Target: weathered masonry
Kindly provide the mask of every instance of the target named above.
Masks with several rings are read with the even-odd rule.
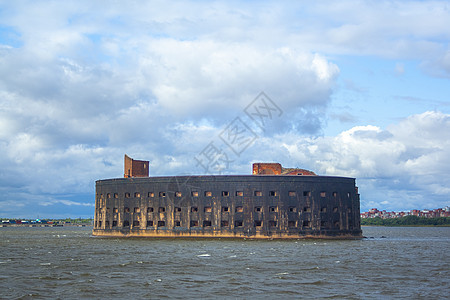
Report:
[[[164,177],[136,177],[102,180],[96,181],[96,193],[95,216],[93,234],[105,236],[176,237],[239,237],[262,238],[361,238],[359,196],[354,178],[306,175],[240,175],[238,176],[186,176]]]

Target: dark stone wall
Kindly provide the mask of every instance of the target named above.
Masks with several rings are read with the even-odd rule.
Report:
[[[194,176],[131,178],[100,180],[96,182],[96,200],[94,234],[100,235],[113,233],[127,235],[188,235],[255,237],[350,236],[361,237],[359,197],[353,178],[318,176],[250,176]]]

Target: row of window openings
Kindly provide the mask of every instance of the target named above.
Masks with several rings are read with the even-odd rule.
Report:
[[[146,223],[147,227],[153,227],[156,223],[157,227],[166,227],[166,221],[159,221],[155,222],[150,220]],[[305,221],[300,221],[303,228],[304,227],[311,227],[311,222],[307,220],[303,220]],[[190,220],[190,227],[199,227],[199,222],[196,220]],[[254,227],[262,227],[262,220],[254,220]],[[243,227],[243,220],[238,220],[233,224],[237,227]],[[297,221],[288,221],[288,227],[297,227]],[[277,221],[271,220],[268,223],[269,227],[277,227]],[[202,227],[212,227],[212,222],[205,220]],[[221,227],[229,227],[229,221],[221,221]],[[133,223],[133,227],[137,227],[140,226],[140,221],[135,220]],[[130,225],[129,221],[125,220],[123,223],[123,227],[129,227]],[[174,221],[174,226],[178,227],[182,226],[180,221]],[[328,222],[324,221],[321,221],[321,227],[325,227],[328,226]],[[334,227],[339,227],[339,222],[337,221],[333,223]],[[112,224],[113,227],[117,227],[117,221],[113,221]],[[109,227],[109,221],[105,221],[105,227]],[[99,221],[97,226],[102,227],[102,221]]]
[[[269,212],[278,212],[278,206],[271,206],[268,208]],[[292,206],[288,208],[288,212],[297,212],[299,208]],[[242,206],[235,207],[235,212],[238,213],[245,211]],[[262,212],[264,207],[260,206],[255,206],[254,209],[255,212]],[[204,207],[204,212],[208,213],[212,213],[212,207],[208,206],[209,207]],[[159,213],[163,213],[167,211],[165,207],[159,207],[158,210]],[[223,212],[229,212],[230,208],[224,205],[221,210]],[[311,208],[308,206],[303,207],[303,212],[311,212]],[[151,213],[155,211],[153,207],[147,207],[147,213]],[[198,212],[198,207],[191,207],[190,210],[192,212]],[[134,213],[140,213],[140,207],[134,207]],[[320,212],[327,213],[327,207],[321,207]],[[175,207],[173,212],[181,212],[182,209],[179,207]],[[130,213],[130,208],[126,207],[124,209],[124,213]],[[333,207],[333,212],[336,213],[338,212],[338,207]],[[118,213],[118,208],[114,208],[113,211],[114,213]],[[348,208],[348,212],[352,212],[350,208]],[[109,209],[106,210],[109,212]]]
[[[269,191],[269,195],[274,197],[280,194],[276,191]],[[312,196],[310,191],[304,191],[302,196],[308,197]],[[254,196],[258,196],[260,197],[263,195],[262,191],[254,191]],[[195,191],[192,191],[191,194],[192,197],[198,197],[200,192]],[[224,197],[230,196],[230,193],[227,191],[222,191],[221,195]],[[204,192],[205,197],[212,197],[212,193],[213,192],[209,191]],[[288,194],[290,197],[294,197],[297,193],[294,191],[289,191]],[[243,191],[236,191],[235,196],[243,196]],[[159,197],[166,197],[167,192],[159,192]],[[149,192],[147,197],[155,197],[155,192]],[[175,197],[182,197],[182,192],[175,192]],[[135,192],[134,195],[135,198],[140,198],[141,196],[139,192]],[[320,192],[320,197],[326,197],[327,192]],[[125,198],[131,198],[131,193],[125,193]],[[337,197],[338,193],[336,192],[332,192],[333,197]],[[114,192],[113,197],[118,199],[118,194]],[[111,198],[111,193],[107,193],[107,198]],[[350,193],[347,193],[347,195],[350,199]],[[99,198],[103,197],[102,193]]]

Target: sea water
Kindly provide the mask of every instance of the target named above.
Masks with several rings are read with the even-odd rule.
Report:
[[[196,298],[335,298],[358,299],[413,298],[448,299],[450,287],[450,227],[363,227],[364,240],[279,240],[225,239],[161,239],[92,237],[90,227],[7,227],[0,230],[0,298],[33,299],[55,298],[64,299],[89,299]]]

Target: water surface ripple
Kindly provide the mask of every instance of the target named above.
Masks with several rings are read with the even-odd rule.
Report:
[[[371,298],[447,298],[450,285],[449,281],[450,259],[450,228],[417,227],[399,228],[375,227],[363,227],[363,234],[369,238],[353,241],[294,240],[276,240],[270,241],[227,239],[124,239],[93,237],[89,228],[68,227],[58,228],[8,228],[0,228],[0,298],[29,299],[59,298],[64,299],[95,298],[255,298],[342,298],[352,299]]]

